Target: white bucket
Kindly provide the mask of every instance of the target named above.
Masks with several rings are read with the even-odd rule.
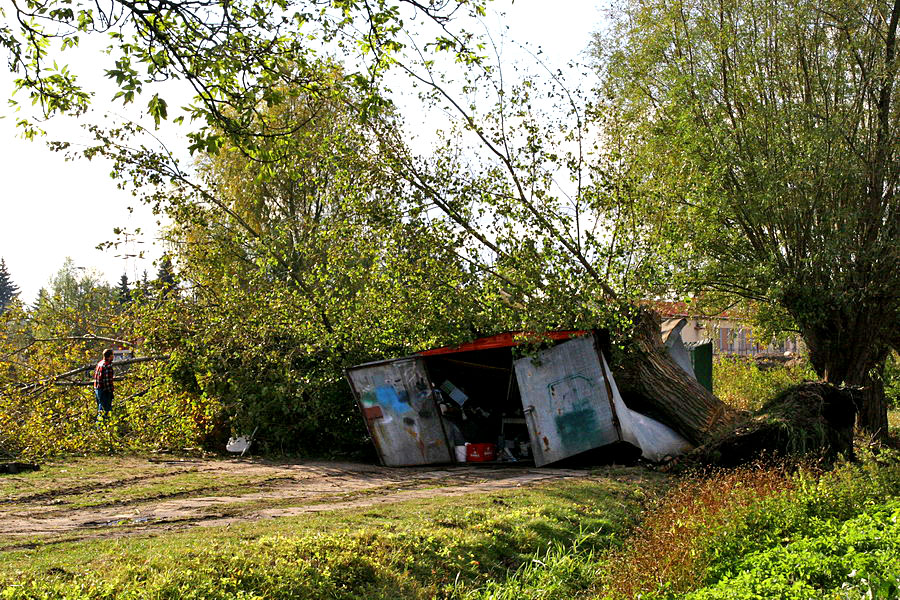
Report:
[[[455,446],[455,456],[457,462],[466,462],[467,450],[465,445],[461,445],[459,446]]]

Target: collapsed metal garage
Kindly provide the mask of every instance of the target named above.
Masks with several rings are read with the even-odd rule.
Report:
[[[602,331],[555,331],[540,335],[545,348],[526,354],[521,351],[522,346],[535,338],[521,333],[508,333],[478,339],[458,346],[432,349],[411,356],[356,365],[345,372],[382,464],[387,467],[464,462],[508,462],[531,461],[539,467],[617,444],[627,444],[650,461],[681,453],[691,446],[687,441],[665,425],[627,407],[620,396],[604,352],[607,338]]]

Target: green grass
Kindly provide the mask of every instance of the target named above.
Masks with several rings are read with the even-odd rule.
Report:
[[[140,459],[99,457],[74,459],[68,462],[55,461],[42,466],[39,471],[29,472],[0,479],[0,502],[6,504],[27,501],[52,500],[63,509],[136,504],[161,498],[194,495],[208,491],[214,491],[219,494],[244,495],[264,490],[272,478],[262,475],[245,476],[214,471],[197,471],[187,462],[173,466],[153,463]]]
[[[760,369],[752,358],[740,357],[720,356],[715,358],[713,368],[714,394],[727,404],[741,410],[753,411],[758,409],[767,401],[773,398],[789,387],[805,381],[818,379],[806,362],[791,368],[776,366],[769,369]]]
[[[662,600],[851,599],[900,597],[900,460],[888,451],[825,473],[808,469],[792,472],[761,466],[681,479],[673,489],[669,477],[637,469],[601,469],[586,477],[488,493],[438,497],[234,525],[91,539],[33,540],[35,546],[0,552],[0,598],[339,598],[452,598],[462,600],[574,600],[592,598]],[[116,534],[116,527],[91,532],[91,536]],[[634,530],[643,509],[642,524]]]
[[[454,591],[465,600],[571,600],[585,598],[613,600],[892,600],[900,597],[900,464],[894,455],[885,453],[877,457],[870,456],[861,464],[843,464],[827,474],[806,470],[790,473],[766,467],[755,467],[684,480],[647,513],[641,526],[630,534],[622,547],[604,551],[577,543],[568,546],[554,545],[536,554],[508,577],[479,585],[465,584]]]
[[[482,494],[425,499],[361,509],[314,514],[220,527],[202,527],[171,533],[157,532],[153,535],[57,542],[0,553],[0,598],[286,598],[424,598],[457,596],[493,581],[501,581],[539,553],[555,548],[570,548],[576,540],[583,551],[596,552],[619,544],[649,495],[665,485],[667,477],[637,470],[604,470],[588,480],[577,479]]]

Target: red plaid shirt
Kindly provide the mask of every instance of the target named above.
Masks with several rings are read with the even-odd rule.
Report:
[[[101,360],[96,366],[94,373],[94,389],[113,391],[113,379],[114,381],[112,362],[106,362],[105,360]]]

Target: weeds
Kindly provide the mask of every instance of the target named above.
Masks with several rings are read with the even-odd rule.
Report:
[[[618,598],[637,598],[646,592],[663,590],[680,593],[695,588],[702,582],[705,571],[713,557],[708,547],[711,535],[720,530],[755,502],[791,487],[791,483],[783,471],[755,465],[685,480],[672,491],[654,508],[623,549],[609,557],[604,578],[604,590],[607,595]]]
[[[601,579],[601,597],[620,599],[689,599],[693,600],[778,598],[797,600],[820,598],[900,598],[900,461],[889,451],[876,456],[868,455],[861,464],[843,464],[829,473],[806,467],[791,473],[779,468],[750,467],[685,481],[666,496],[622,550],[606,559],[605,574]]]
[[[804,381],[818,379],[806,361],[795,367],[783,367],[779,366],[769,369],[761,369],[752,358],[722,356],[716,358],[714,365],[714,394],[726,403],[740,410],[756,411],[768,400],[775,397],[788,388]]]

